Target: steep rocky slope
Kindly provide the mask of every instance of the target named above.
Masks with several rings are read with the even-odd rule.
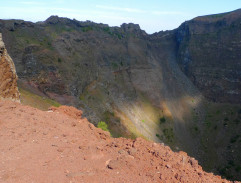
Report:
[[[134,140],[119,138],[115,139],[110,137],[109,133],[96,128],[84,118],[81,117],[82,112],[72,107],[63,106],[59,108],[54,108],[50,111],[42,111],[16,103],[10,102],[0,102],[0,148],[1,152],[0,161],[0,182],[54,182],[58,183],[67,182],[141,182],[145,183],[150,182],[188,182],[192,183],[197,182],[218,182],[223,183],[228,181],[223,179],[219,176],[215,176],[211,173],[204,172],[195,159],[188,156],[183,152],[173,153],[168,146],[147,141],[141,138]]]
[[[4,44],[2,40],[2,35],[0,32],[0,100],[8,100],[19,101],[19,92],[17,86],[17,75],[14,64],[11,58],[8,54]]]
[[[232,12],[214,15],[198,17],[190,21],[184,23],[177,29],[176,34],[179,47],[178,53],[179,63],[182,69],[197,87],[201,90],[205,97],[215,102],[241,103],[241,32],[240,34],[241,26],[241,9]]]
[[[159,142],[167,144],[174,150],[182,149],[192,156],[195,156],[206,170],[215,172],[232,179],[241,179],[241,153],[240,132],[241,128],[240,83],[240,9],[234,12],[218,15],[199,17],[185,23],[175,30],[156,33],[151,35],[146,34],[137,24],[124,24],[120,27],[108,27],[107,25],[90,22],[83,22],[52,16],[43,22],[33,23],[20,20],[0,20],[0,28],[7,48],[15,63],[21,86],[26,86],[29,90],[43,97],[49,97],[63,104],[73,105],[83,110],[86,117],[95,125],[102,120],[108,124],[113,137],[123,136],[130,137],[141,136]]]

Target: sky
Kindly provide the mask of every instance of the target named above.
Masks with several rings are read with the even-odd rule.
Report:
[[[108,24],[111,26],[119,26],[123,23],[134,23],[139,24],[141,28],[150,34],[164,30],[171,30],[177,28],[180,24],[197,16],[220,13],[231,11],[241,8],[241,0],[0,0],[1,5],[0,10],[0,19],[21,19],[34,22],[46,20],[50,15],[57,15],[60,17],[66,17],[72,19],[74,18],[80,21],[84,21],[89,20],[98,23],[103,23]]]

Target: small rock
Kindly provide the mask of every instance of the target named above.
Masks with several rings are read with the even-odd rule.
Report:
[[[133,155],[132,156],[136,154],[137,150],[134,148],[132,148],[128,150],[129,155]]]
[[[167,168],[171,168],[171,165],[167,164],[166,166]]]
[[[59,152],[63,152],[65,150],[61,148],[58,148],[57,151]]]
[[[198,164],[197,160],[193,159],[195,158],[190,158],[188,162],[189,163],[190,163],[193,168],[198,168]]]
[[[120,154],[122,154],[127,155],[128,153],[124,150],[122,149],[117,152]]]
[[[110,161],[107,166],[108,169],[118,169],[119,165],[119,162],[116,160],[110,160]]]

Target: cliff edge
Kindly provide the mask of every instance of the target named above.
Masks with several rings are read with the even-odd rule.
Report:
[[[175,153],[168,147],[161,144],[155,143],[139,138],[134,140],[122,138],[111,138],[109,133],[95,127],[85,119],[81,118],[82,112],[72,107],[63,106],[47,111],[41,111],[34,108],[9,101],[2,101],[0,104],[0,148],[1,152],[0,161],[0,182],[51,182],[53,183],[70,182],[138,182],[142,183],[165,182],[221,182],[223,183],[230,182],[218,176],[204,172],[195,159],[190,157],[184,152]]]

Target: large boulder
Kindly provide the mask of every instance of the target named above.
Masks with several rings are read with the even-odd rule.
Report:
[[[14,64],[11,58],[8,54],[3,41],[2,39],[2,35],[0,32],[0,100],[10,100],[19,102],[20,100],[20,96],[17,85],[17,79],[18,79],[15,68]]]

